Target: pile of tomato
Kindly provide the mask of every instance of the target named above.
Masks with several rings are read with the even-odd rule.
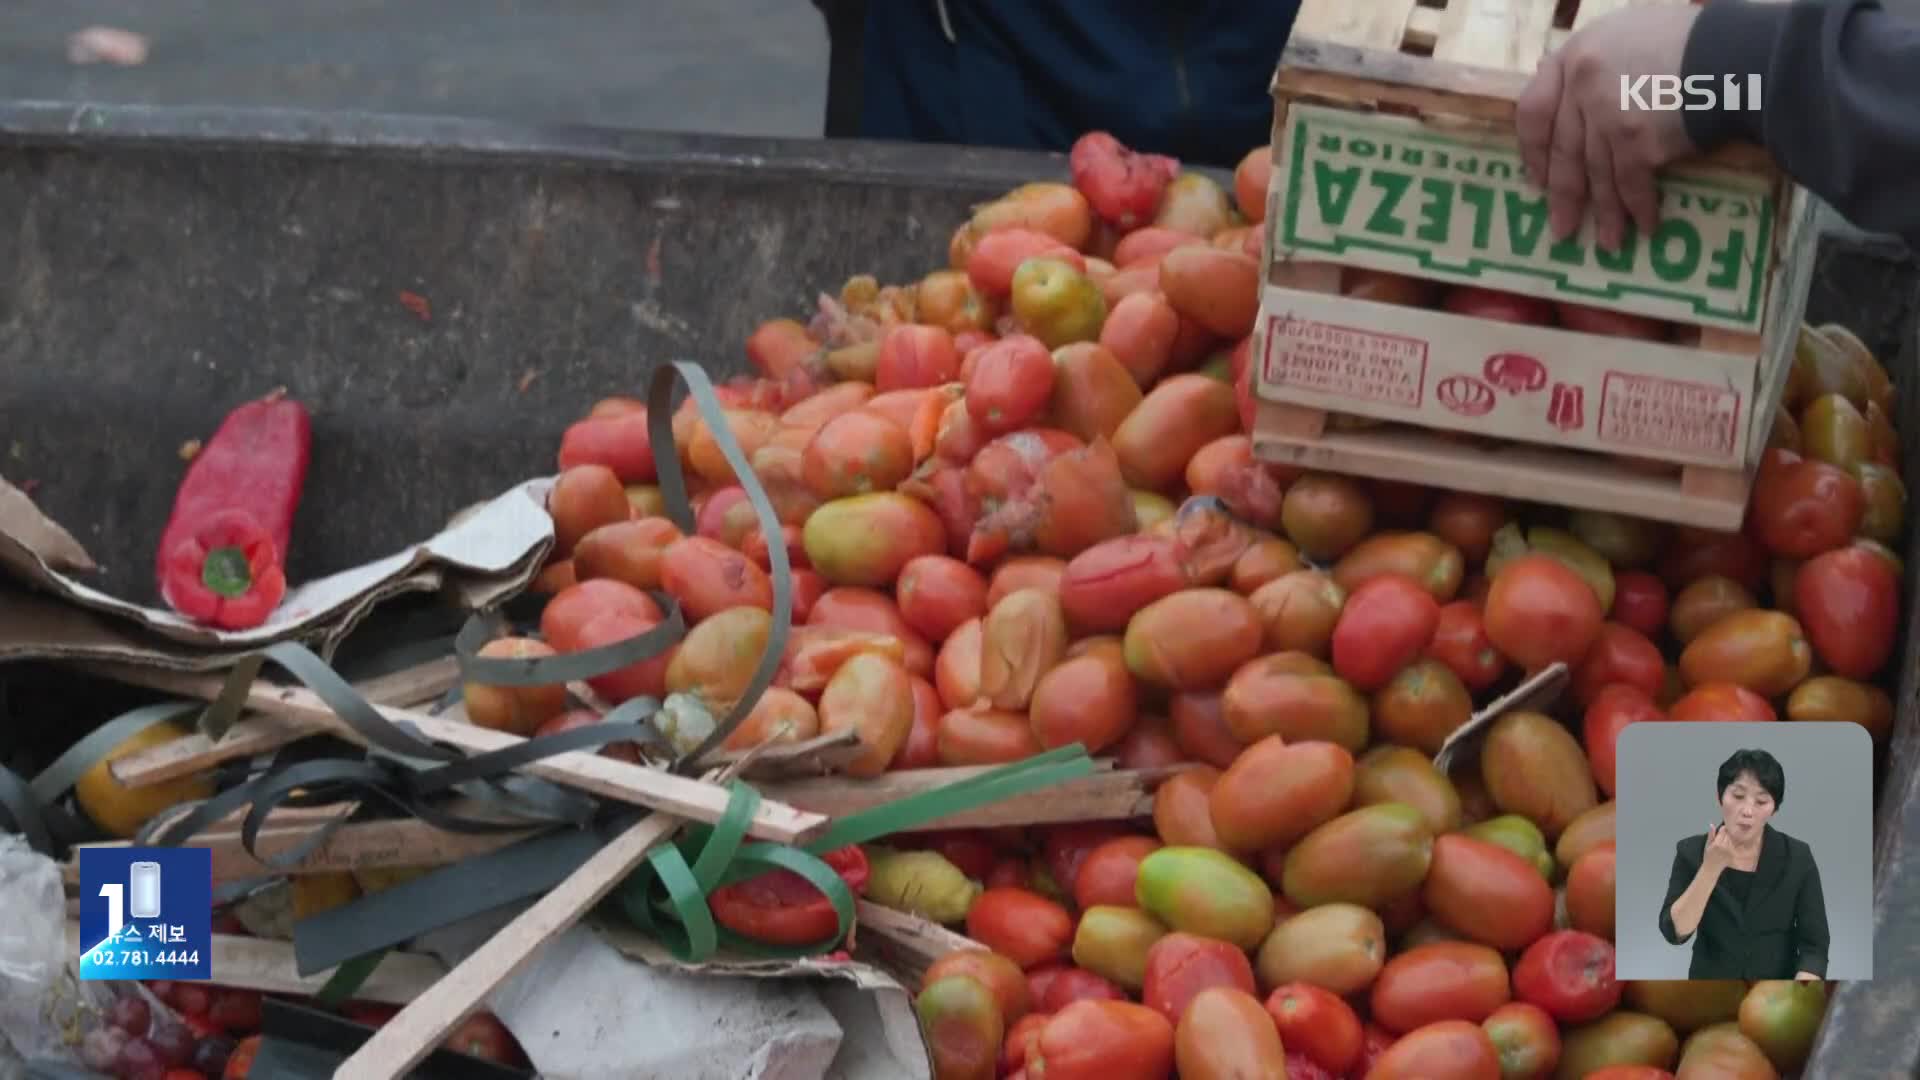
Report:
[[[1896,632],[1904,501],[1886,371],[1843,327],[1807,327],[1745,528],[1727,534],[1277,466],[1252,455],[1249,338],[1257,314],[1268,147],[1254,149],[1226,187],[1093,134],[1071,154],[1071,182],[1031,182],[980,208],[952,234],[947,264],[906,285],[855,278],[807,319],[773,319],[745,338],[752,373],[720,387],[727,427],[779,515],[781,535],[764,535],[713,434],[690,404],[673,415],[674,446],[651,446],[644,402],[609,396],[563,433],[550,505],[558,535],[538,635],[492,643],[493,655],[561,654],[622,641],[662,621],[658,591],[678,601],[691,629],[673,650],[589,681],[599,699],[695,694],[719,714],[744,694],[771,628],[770,544],[785,546],[796,620],[779,675],[729,745],[857,732],[848,783],[900,769],[1000,764],[1076,742],[1127,767],[1182,766],[1156,790],[1151,820],[899,836],[836,864],[866,896],[961,928],[984,948],[947,957],[926,974],[917,1007],[940,1078],[1259,1078],[1770,1077],[1803,1061],[1825,1005],[1824,983],[1622,983],[1613,976],[1613,745],[1626,724],[1696,719],[1858,723],[1884,740],[1893,710],[1880,687]],[[1443,774],[1432,755],[1481,703],[1555,661],[1574,673],[1556,716],[1514,711],[1493,724],[1480,752]],[[472,721],[532,736],[598,720],[558,688],[467,688]],[[1349,274],[1349,292],[1544,320],[1539,302],[1472,291],[1435,297],[1424,283]],[[775,939],[805,935],[778,912],[811,888],[795,879],[718,913],[733,930]],[[663,513],[655,455],[672,452],[690,477],[698,526],[686,534]],[[1559,325],[1642,337],[1656,331],[1564,309]]]

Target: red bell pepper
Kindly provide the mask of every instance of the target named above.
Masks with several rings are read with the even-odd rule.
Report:
[[[708,896],[709,907],[718,923],[729,931],[770,945],[801,946],[832,938],[838,929],[838,918],[828,897],[796,873],[781,868],[717,889]],[[864,851],[857,845],[848,845],[820,856],[858,896],[864,891],[870,876],[870,866]]]
[[[180,614],[226,629],[245,629],[263,624],[283,597],[286,587],[284,568],[310,456],[311,421],[305,408],[279,391],[234,409],[194,459],[182,482],[158,550],[157,573],[161,597]]]

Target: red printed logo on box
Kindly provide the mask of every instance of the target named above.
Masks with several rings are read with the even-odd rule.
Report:
[[[1553,387],[1548,409],[1548,421],[1563,432],[1577,430],[1584,425],[1584,387],[1566,383],[1556,383]]]
[[[1436,387],[1436,396],[1443,405],[1455,413],[1469,417],[1478,417],[1490,412],[1496,403],[1497,397],[1494,390],[1480,379],[1467,375],[1452,375],[1442,380]]]
[[[1603,442],[1625,447],[1728,457],[1733,455],[1739,439],[1742,401],[1738,392],[1729,386],[1609,371],[1603,380],[1598,411],[1598,436]]]
[[[1426,340],[1280,315],[1269,317],[1263,371],[1263,383],[1317,394],[1417,408],[1423,400],[1428,348]]]
[[[1515,395],[1525,392],[1535,392],[1544,388],[1547,383],[1547,371],[1545,365],[1532,356],[1519,353],[1501,353],[1488,357],[1483,369],[1486,380],[1502,390]]]

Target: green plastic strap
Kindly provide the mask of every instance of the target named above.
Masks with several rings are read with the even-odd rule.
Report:
[[[350,1000],[385,958],[389,950],[382,948],[353,958],[339,965],[333,974],[314,996],[315,1003],[324,1009],[333,1009]]]
[[[844,879],[819,856],[838,849],[921,827],[928,822],[1088,775],[1094,770],[1083,746],[1076,743],[964,780],[843,818],[806,848],[759,842],[739,846],[747,817],[760,800],[748,785],[735,781],[727,814],[710,830],[687,827],[675,843],[656,848],[643,868],[621,884],[618,904],[635,927],[657,939],[681,962],[703,963],[720,944],[737,953],[773,958],[805,957],[829,951],[846,938],[854,924],[856,898]],[[716,889],[780,869],[796,873],[829,899],[837,916],[837,928],[831,939],[800,946],[775,946],[716,928],[706,898]],[[698,849],[692,870],[685,861],[689,849]]]

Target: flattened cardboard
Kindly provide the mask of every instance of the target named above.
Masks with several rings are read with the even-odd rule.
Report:
[[[96,590],[76,578],[95,564],[69,532],[43,515],[25,494],[0,478],[0,659],[116,660],[177,670],[219,670],[256,648],[285,640],[301,640],[326,659],[373,607],[399,594],[447,590],[467,608],[486,607],[520,591],[537,573],[553,543],[553,525],[543,506],[551,477],[524,483],[465,515],[428,540],[389,557],[292,588],[268,624],[243,632],[222,632],[202,627],[169,611],[132,604]]]

